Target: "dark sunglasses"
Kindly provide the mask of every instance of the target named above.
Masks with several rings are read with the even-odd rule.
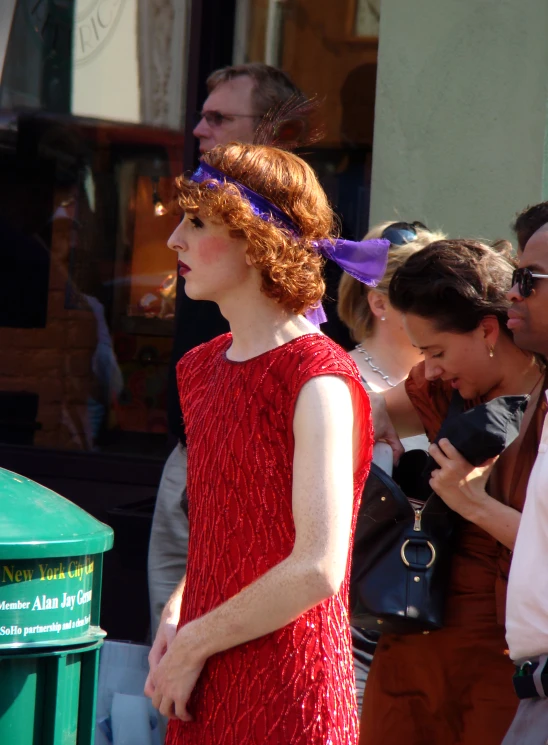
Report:
[[[236,118],[257,118],[257,115],[229,114],[229,116],[218,111],[207,111],[205,112],[196,112],[195,117],[195,127],[203,119],[205,119],[208,125],[215,128],[221,126],[226,121],[230,121]]]
[[[528,268],[521,268],[514,271],[512,277],[512,288],[517,284],[519,293],[523,298],[527,298],[532,294],[534,287],[534,280],[538,279],[547,278],[548,280],[548,274],[542,274],[534,273]]]
[[[384,229],[380,238],[390,241],[392,246],[402,246],[417,239],[417,228],[428,231],[428,228],[421,222],[416,221],[412,223],[402,222],[396,222],[391,224]]]

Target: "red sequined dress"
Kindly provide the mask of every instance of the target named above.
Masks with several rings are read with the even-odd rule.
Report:
[[[177,376],[188,447],[189,553],[180,624],[187,623],[222,604],[291,554],[295,536],[291,505],[293,441],[292,422],[297,397],[302,386],[314,376],[332,374],[346,378],[353,394],[355,418],[359,414],[364,432],[354,483],[354,522],[371,456],[372,438],[369,403],[353,361],[339,346],[321,334],[307,334],[245,362],[231,362],[225,355],[232,342],[230,333],[192,350],[178,363]],[[282,629],[210,657],[193,692],[189,706],[194,722],[170,721],[165,745],[355,745],[358,734],[354,675],[347,610],[349,567],[340,592],[308,611]]]

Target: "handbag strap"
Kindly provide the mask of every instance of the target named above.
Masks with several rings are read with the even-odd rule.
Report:
[[[444,420],[451,418],[463,412],[465,408],[465,404],[464,400],[458,390],[454,390],[451,399],[448,411],[446,416]]]

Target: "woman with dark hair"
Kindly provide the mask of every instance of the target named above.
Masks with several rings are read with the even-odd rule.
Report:
[[[178,200],[185,217],[167,243],[177,254],[188,297],[216,302],[232,331],[190,351],[178,362],[177,377],[188,446],[188,502],[190,530],[187,575],[166,606],[150,658],[150,673],[145,690],[161,713],[170,717],[167,745],[355,745],[358,729],[348,614],[349,555],[360,496],[371,458],[372,438],[369,403],[352,359],[308,320],[321,312],[323,255],[331,256],[368,283],[378,280],[385,270],[388,241],[356,243],[336,240],[333,213],[312,169],[297,156],[268,146],[230,144],[207,152],[193,176],[177,180]]]
[[[432,488],[460,515],[448,588],[444,628],[426,635],[382,635],[376,651],[365,692],[359,745],[404,742],[409,745],[499,745],[514,715],[517,703],[511,681],[513,666],[507,656],[504,629],[505,594],[511,554],[518,529],[528,475],[536,453],[542,415],[542,390],[546,388],[544,369],[535,357],[515,346],[506,324],[513,263],[504,253],[474,241],[448,240],[436,242],[414,255],[396,271],[389,287],[390,304],[402,313],[404,326],[411,340],[425,358],[399,386],[383,394],[388,413],[400,437],[426,432],[432,442],[447,414],[453,392],[457,389],[468,407],[501,395],[531,394],[519,437],[495,462],[474,470],[445,439],[429,450],[442,469],[433,475]]]

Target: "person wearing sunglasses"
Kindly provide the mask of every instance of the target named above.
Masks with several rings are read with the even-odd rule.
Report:
[[[546,568],[546,550],[548,543],[548,420],[544,417],[538,450],[531,451],[536,443],[529,443],[528,454],[535,452],[536,459],[528,481],[525,504],[515,544],[509,578],[506,612],[506,635],[510,656],[516,666],[514,677],[514,690],[521,703],[502,745],[535,745],[546,742],[548,731],[548,572]],[[518,269],[514,272],[508,297],[512,304],[508,312],[508,325],[518,346],[548,358],[548,221],[531,235],[523,246]],[[534,216],[544,213],[547,220],[546,203],[529,208]]]
[[[200,154],[207,152],[217,145],[235,141],[244,142],[252,142],[256,130],[262,118],[269,110],[295,96],[300,98],[303,94],[285,72],[271,66],[259,62],[223,68],[212,73],[207,80],[208,95],[200,111],[196,115],[197,122],[193,134],[199,141]]]
[[[535,289],[535,280],[540,279],[548,279],[548,274],[544,274],[533,271],[530,267],[525,267],[514,270],[512,278],[512,288],[517,287],[520,298],[526,299],[531,296]],[[509,327],[514,328],[516,324],[513,324]]]
[[[404,382],[380,396],[400,437],[425,432],[432,443],[448,413],[453,394],[457,390],[468,408],[504,395],[529,395],[528,404],[518,438],[495,460],[474,469],[446,439],[428,449],[438,465],[429,485],[459,517],[452,553],[451,574],[447,584],[444,626],[431,634],[382,635],[365,689],[359,745],[405,742],[409,745],[447,743],[463,745],[500,745],[511,722],[518,703],[511,686],[512,665],[507,655],[504,627],[505,594],[511,558],[516,542],[529,474],[536,454],[545,406],[546,373],[543,361],[534,355],[523,325],[522,332],[528,346],[523,350],[515,332],[520,324],[511,322],[524,304],[543,293],[546,308],[548,285],[545,279],[533,278],[533,293],[527,300],[517,296],[521,274],[508,296],[515,264],[503,242],[495,248],[472,240],[441,240],[412,255],[395,273],[389,287],[389,302],[403,317],[404,328],[424,360],[413,368]],[[548,273],[548,264],[521,262],[537,274]],[[536,305],[531,324],[540,323],[548,335],[547,320],[538,319],[542,305]],[[543,561],[526,580],[535,582]],[[382,433],[377,410],[376,434]]]

